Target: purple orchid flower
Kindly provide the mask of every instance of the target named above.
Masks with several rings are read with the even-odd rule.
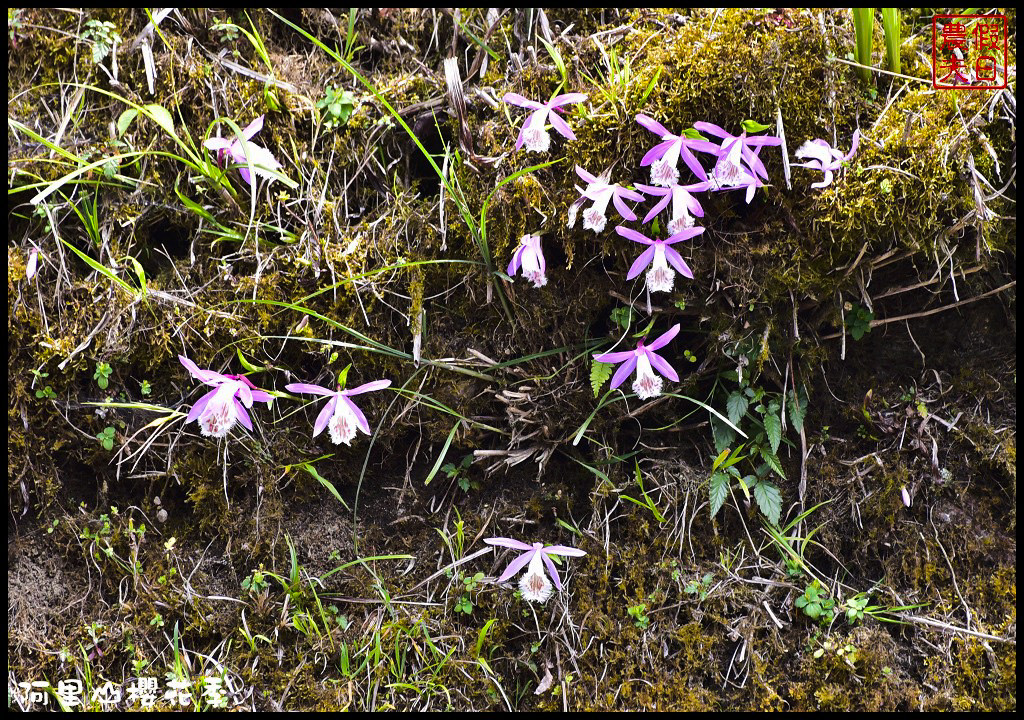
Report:
[[[824,172],[824,178],[822,182],[812,184],[811,188],[825,188],[833,182],[833,173],[841,169],[843,164],[851,159],[857,150],[859,144],[860,130],[856,129],[852,139],[852,146],[850,152],[844,156],[841,151],[832,148],[824,139],[816,139],[812,141],[806,141],[796,152],[797,157],[808,159],[807,163],[794,163],[793,165],[799,167],[806,167]]]
[[[496,537],[483,540],[489,545],[512,548],[523,552],[510,562],[497,582],[505,582],[525,566],[530,565],[520,580],[519,585],[523,598],[531,602],[544,603],[552,593],[551,584],[544,572],[545,565],[557,589],[562,590],[562,584],[554,563],[551,559],[551,555],[578,557],[586,555],[585,551],[562,545],[552,545],[546,546],[538,542],[531,545],[511,538]]]
[[[718,154],[718,146],[708,141],[670,133],[663,125],[646,115],[639,113],[636,117],[637,122],[660,137],[662,141],[646,153],[641,162],[641,166],[651,165],[651,181],[653,185],[668,186],[677,183],[679,176],[677,167],[678,159],[681,157],[694,174],[701,180],[707,180],[707,173],[693,154],[692,149],[713,154]]]
[[[186,419],[186,424],[198,419],[202,435],[220,438],[225,437],[238,421],[247,429],[253,431],[253,426],[245,408],[251,408],[254,402],[269,402],[273,399],[270,394],[257,388],[243,375],[223,375],[214,371],[200,369],[193,361],[180,354],[178,359],[194,378],[215,388],[197,401],[193,406]]]
[[[266,170],[278,170],[283,166],[276,160],[268,149],[248,141],[262,129],[264,117],[262,114],[241,131],[246,145],[244,146],[237,137],[230,140],[221,137],[209,138],[204,143],[204,147],[216,152],[219,164],[225,165],[229,159],[240,166],[239,172],[245,182],[253,186],[253,181],[249,168],[250,159],[256,175],[273,178]],[[248,150],[248,161],[246,156]]]
[[[357,428],[365,434],[370,435],[370,426],[364,414],[348,397],[386,388],[391,385],[391,380],[379,380],[364,384],[349,390],[341,390],[333,391],[315,384],[295,383],[286,385],[286,390],[295,393],[331,396],[331,400],[322,409],[314,425],[313,438],[317,437],[325,428],[329,428],[331,437],[334,444],[344,443],[348,446],[356,435]]]
[[[742,132],[740,136],[733,136],[718,125],[702,121],[694,123],[694,128],[701,132],[707,133],[723,139],[721,146],[717,150],[718,160],[710,178],[719,190],[731,187],[746,187],[746,202],[750,203],[753,198],[756,188],[765,186],[762,180],[768,180],[767,172],[758,155],[762,147],[781,145],[781,139],[774,136],[747,136],[746,131]]]
[[[537,289],[547,284],[546,271],[546,263],[541,246],[541,237],[537,235],[524,235],[521,239],[519,247],[517,248],[507,269],[507,273],[510,277],[516,274],[521,268],[523,277],[532,282]]]
[[[545,104],[530,100],[516,93],[509,92],[502,97],[503,101],[516,106],[533,110],[521,128],[515,147],[517,151],[525,144],[528,151],[546,152],[550,145],[550,136],[545,126],[549,120],[554,129],[569,140],[575,140],[575,135],[566,121],[559,116],[558,112],[565,112],[561,108],[568,104],[581,102],[587,100],[587,95],[580,93],[569,93],[556,96]]]
[[[622,363],[612,378],[610,386],[613,389],[617,387],[636,369],[636,377],[631,387],[640,399],[645,400],[661,395],[663,384],[662,378],[655,374],[654,370],[676,383],[679,379],[677,373],[666,360],[654,352],[668,344],[680,332],[680,325],[676,324],[664,334],[646,346],[645,338],[639,341],[635,350],[600,354],[595,356],[595,361],[607,363]]]
[[[646,277],[647,288],[652,292],[671,292],[675,274],[669,264],[685,277],[692,279],[694,274],[678,252],[670,245],[691,238],[704,232],[704,227],[693,227],[687,228],[665,239],[651,239],[637,231],[617,225],[616,232],[624,238],[650,246],[634,262],[627,275],[627,280],[632,280],[648,267],[652,266]]]
[[[636,214],[625,204],[624,199],[639,202],[644,201],[644,196],[637,192],[628,189],[618,184],[608,184],[606,176],[596,177],[578,165],[575,169],[577,174],[588,184],[585,189],[575,186],[584,198],[594,201],[593,205],[584,212],[584,229],[592,229],[596,234],[603,230],[607,223],[606,213],[609,200],[613,203],[620,216],[625,220],[632,221],[636,220]]]
[[[648,223],[663,209],[671,202],[672,207],[671,217],[667,226],[669,233],[674,234],[695,226],[694,216],[703,217],[704,212],[700,202],[690,193],[707,191],[712,186],[711,182],[705,181],[685,186],[672,183],[669,187],[660,187],[640,184],[636,185],[637,189],[648,195],[654,196],[661,195],[661,199],[648,213],[643,222]]]

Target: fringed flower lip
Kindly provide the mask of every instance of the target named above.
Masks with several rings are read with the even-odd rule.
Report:
[[[186,424],[198,419],[202,435],[220,438],[225,437],[238,421],[248,430],[253,431],[253,426],[246,408],[251,408],[254,402],[272,402],[272,395],[257,388],[243,375],[224,375],[211,370],[201,369],[192,361],[183,355],[178,355],[179,360],[194,378],[215,388],[197,401],[193,406],[186,419]]]
[[[331,390],[315,384],[295,383],[286,385],[286,390],[295,393],[327,396],[331,398],[320,412],[314,425],[313,437],[317,437],[325,428],[329,428],[331,437],[333,443],[350,445],[352,440],[356,435],[357,429],[368,435],[370,434],[370,426],[364,414],[349,398],[352,396],[387,388],[391,385],[391,380],[377,380],[346,390]]]

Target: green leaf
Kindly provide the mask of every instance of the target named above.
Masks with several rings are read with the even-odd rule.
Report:
[[[730,482],[729,476],[722,472],[716,472],[711,475],[709,486],[710,504],[710,513],[712,518],[716,515],[724,503],[727,496]]]
[[[762,445],[759,450],[762,457],[773,471],[782,478],[785,479],[785,475],[778,457],[768,448]]]
[[[769,129],[770,125],[764,125],[750,119],[742,121],[742,126],[745,132],[750,133],[757,133]]]
[[[737,390],[732,392],[727,399],[727,411],[730,421],[735,424],[739,422],[746,414],[749,404],[747,397],[741,391]]]
[[[613,363],[606,363],[593,359],[591,368],[590,379],[595,399],[598,395],[602,387],[609,379],[613,375]]]
[[[708,141],[708,138],[702,135],[699,131],[694,128],[688,128],[683,130],[683,136],[690,139],[695,139]]]
[[[259,372],[263,369],[254,365],[247,360],[242,353],[240,349],[236,348],[236,353],[240,363],[247,372]]]
[[[777,526],[780,518],[782,501],[779,489],[773,485],[764,481],[762,481],[753,488],[753,493],[756,501],[761,512],[772,525]]]
[[[730,447],[736,438],[736,433],[729,426],[722,422],[718,422],[713,416],[711,421],[712,430],[716,451],[719,452]]]
[[[129,108],[120,115],[116,123],[117,133],[118,137],[122,137],[138,114],[138,110],[134,108]]]
[[[790,420],[794,428],[799,432],[803,432],[803,425],[806,414],[808,403],[805,390],[802,386],[798,392],[791,389],[789,392],[789,414]]]
[[[441,466],[445,456],[459,427],[460,421],[456,421],[448,435],[445,443],[433,467],[426,478],[424,484],[429,485]]]
[[[764,414],[763,421],[765,429],[772,448],[772,454],[777,453],[781,440],[781,418],[776,414],[772,413]]]
[[[170,113],[163,107],[157,104],[149,104],[142,107],[148,112],[151,118],[163,129],[170,135],[177,137],[175,132],[173,119]]]

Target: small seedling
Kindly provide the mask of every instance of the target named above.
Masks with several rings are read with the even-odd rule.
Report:
[[[346,123],[354,110],[357,102],[355,96],[347,90],[343,90],[337,86],[325,88],[325,96],[317,104],[317,108],[323,111],[323,124],[326,129],[331,130]]]
[[[874,318],[873,313],[859,304],[846,303],[844,307],[845,315],[845,326],[849,331],[854,340],[860,340],[867,333],[871,331],[871,323]]]
[[[140,391],[143,396],[147,396],[151,394],[152,390],[152,387],[148,380],[142,380],[140,384]]]
[[[683,588],[685,593],[698,596],[700,600],[704,600],[708,594],[710,585],[713,579],[713,575],[707,572],[701,579],[688,582]]]
[[[111,451],[113,447],[115,435],[115,429],[111,426],[107,426],[96,436],[105,450]]]
[[[827,597],[827,591],[822,588],[818,581],[814,580],[810,585],[806,586],[804,594],[795,601],[796,608],[801,609],[809,618],[827,623],[833,620],[835,612],[835,600]]]
[[[463,578],[464,587],[462,596],[460,597],[455,606],[456,612],[462,612],[467,615],[471,614],[474,606],[470,594],[477,586],[484,577],[484,573],[479,572],[471,577]]]
[[[445,473],[450,480],[455,479],[462,490],[467,492],[471,489],[479,489],[479,484],[476,480],[472,480],[469,475],[468,470],[474,459],[473,455],[470,454],[465,456],[459,464],[447,463],[441,467],[441,471]]]
[[[270,586],[266,579],[261,566],[260,569],[252,571],[252,573],[242,581],[241,585],[242,589],[247,591],[251,594],[256,595],[260,594]]]
[[[110,365],[101,361],[97,363],[93,377],[100,389],[105,390],[108,388],[109,382],[109,378],[112,373],[112,369]]]
[[[115,25],[111,22],[94,20],[90,20],[85,23],[85,29],[82,34],[82,39],[92,45],[92,57],[94,64],[99,64],[109,55],[116,45],[121,44],[122,40],[116,29]]]
[[[647,606],[644,602],[628,608],[628,614],[634,618],[634,623],[636,627],[642,630],[646,630],[649,626],[650,620],[646,614]]]

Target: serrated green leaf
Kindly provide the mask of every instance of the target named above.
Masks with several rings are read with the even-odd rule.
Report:
[[[715,444],[716,452],[720,452],[730,447],[736,438],[736,434],[729,426],[713,418],[711,420],[712,431]]]
[[[750,133],[757,133],[769,129],[770,125],[764,125],[750,119],[742,121],[742,126],[745,132]]]
[[[781,440],[781,418],[776,414],[770,412],[764,415],[763,420],[764,425],[772,450],[772,454],[777,453]]]
[[[711,475],[709,486],[710,502],[710,513],[712,518],[716,515],[721,508],[728,494],[729,482],[729,476],[721,472],[716,472]]]
[[[736,424],[745,416],[749,405],[748,399],[743,392],[737,390],[732,392],[727,399],[727,413],[730,421]]]
[[[590,375],[590,379],[595,398],[598,396],[602,387],[609,379],[613,373],[613,364],[601,362],[593,358]]]
[[[808,402],[804,389],[801,387],[799,393],[791,389],[789,392],[789,399],[788,403],[789,409],[789,417],[792,424],[798,433],[803,431],[803,425],[806,414]]]
[[[781,478],[785,480],[785,475],[778,457],[768,448],[762,445],[759,450],[762,457],[773,471]]]
[[[756,501],[761,512],[772,525],[777,526],[781,515],[781,494],[778,488],[769,483],[763,481],[754,486],[753,493]]]

